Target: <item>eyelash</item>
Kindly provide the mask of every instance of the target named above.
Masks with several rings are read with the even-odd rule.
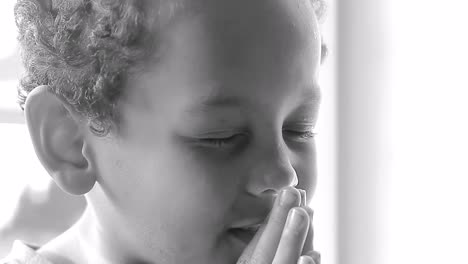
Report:
[[[242,135],[238,134],[225,138],[211,138],[199,139],[202,143],[214,146],[218,148],[222,148],[223,147],[227,144],[233,144],[233,142],[236,138],[237,137]],[[313,138],[317,135],[317,133],[312,131],[299,131],[287,130],[283,130],[284,132],[288,132],[294,134],[294,136],[296,136],[298,140],[303,141],[307,141]]]
[[[200,140],[202,143],[214,146],[218,148],[220,148],[224,147],[224,144],[231,144],[233,140],[234,141],[237,136],[241,136],[239,135],[235,135],[225,138],[208,138],[200,139]]]
[[[308,140],[315,137],[317,134],[316,132],[310,131],[299,131],[287,130],[283,130],[285,131],[293,134],[299,138],[301,140]]]

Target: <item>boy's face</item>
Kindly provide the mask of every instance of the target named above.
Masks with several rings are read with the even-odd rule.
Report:
[[[313,194],[316,181],[315,145],[314,138],[307,138],[307,131],[311,131],[316,122],[320,96],[317,77],[320,60],[320,38],[315,17],[309,3],[305,1],[264,0],[246,1],[215,1],[201,14],[180,19],[168,29],[163,46],[163,56],[160,62],[133,79],[127,84],[125,99],[121,103],[122,122],[120,135],[112,140],[93,138],[92,142],[96,155],[96,164],[99,174],[99,188],[95,188],[89,195],[103,226],[102,234],[127,251],[149,260],[172,263],[235,263],[246,245],[230,232],[230,228],[257,223],[265,218],[272,206],[276,193],[285,186],[294,185],[307,191],[309,199]]]

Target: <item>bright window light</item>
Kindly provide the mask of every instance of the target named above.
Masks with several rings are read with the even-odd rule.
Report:
[[[50,178],[45,170],[40,163],[35,154],[28,131],[24,124],[16,124],[0,123],[0,141],[1,151],[0,149],[1,173],[0,192],[1,196],[0,203],[0,229],[7,224],[10,219],[14,214],[18,199],[25,188],[29,188],[37,194],[33,200],[40,203],[45,197],[41,196],[49,188]]]
[[[1,42],[0,51],[0,59],[2,59],[12,55],[15,50],[17,45],[16,36],[17,33],[15,24],[13,7],[16,1],[14,0],[0,0],[0,21],[2,38]]]
[[[16,52],[17,42],[16,37],[17,33],[14,18],[14,5],[17,0],[2,0],[0,3],[0,20],[2,39],[0,43],[0,61],[3,61],[0,78],[0,161],[1,167],[0,176],[0,229],[8,224],[15,211],[19,197],[26,188],[32,189],[34,196],[32,200],[39,203],[43,200],[50,183],[50,178],[45,170],[40,163],[36,156],[25,124],[17,124],[23,122],[23,117],[20,108],[16,102],[17,98],[17,92],[18,78],[16,71],[4,68],[8,66],[14,67],[18,66],[5,63],[6,60],[10,61],[9,57],[16,56],[12,61],[20,61]],[[9,122],[12,120],[16,121],[13,123]]]
[[[468,37],[466,28],[468,24],[468,5],[466,1],[453,0],[443,1],[412,1],[392,0],[391,4],[392,26],[392,84],[390,132],[392,145],[389,160],[392,164],[392,170],[388,192],[387,207],[386,232],[387,256],[381,261],[387,263],[468,263],[468,256],[466,252],[466,239],[468,235],[468,212],[467,208],[468,196],[468,116]]]
[[[5,110],[15,110],[19,111],[21,110],[18,104],[16,103],[17,99],[17,92],[16,88],[18,84],[18,80],[12,80],[4,81],[0,80],[0,111]],[[0,50],[2,46],[0,44]]]

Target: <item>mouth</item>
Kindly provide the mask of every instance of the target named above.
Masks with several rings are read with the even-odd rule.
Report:
[[[250,243],[250,242],[253,238],[259,229],[261,225],[259,224],[251,226],[239,228],[233,228],[229,229],[229,233],[235,238],[238,240],[239,240],[246,244]]]

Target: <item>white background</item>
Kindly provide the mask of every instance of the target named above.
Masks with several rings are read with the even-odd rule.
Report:
[[[468,234],[468,91],[468,5],[467,1],[448,0],[444,1],[424,0],[413,1],[391,0],[389,5],[391,14],[390,31],[392,36],[391,49],[391,104],[388,137],[391,143],[389,155],[384,157],[391,165],[392,170],[388,188],[388,217],[384,228],[388,242],[388,248],[381,263],[468,263],[468,256],[466,249]]]

